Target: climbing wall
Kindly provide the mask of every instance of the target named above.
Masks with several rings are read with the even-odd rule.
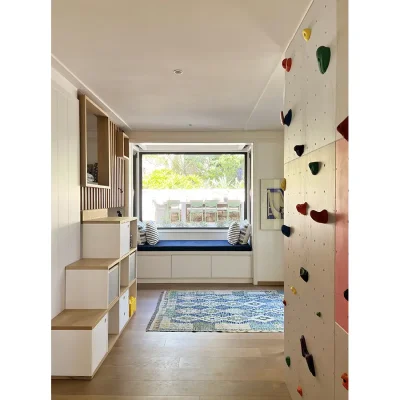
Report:
[[[284,225],[290,228],[290,235],[285,238],[285,355],[288,365],[286,371],[286,383],[293,399],[331,400],[344,399],[348,392],[342,385],[341,375],[347,367],[347,339],[343,334],[344,330],[336,324],[335,308],[336,234],[336,210],[337,148],[339,140],[348,143],[337,131],[337,99],[339,82],[338,65],[344,66],[337,56],[338,24],[340,9],[338,0],[314,0],[285,54],[285,98],[283,112],[285,143],[285,177],[286,181]],[[317,58],[317,51],[322,54],[322,73]],[[335,368],[336,358],[340,364],[340,375]],[[340,343],[341,350],[336,352],[335,343]],[[339,388],[344,389],[339,397],[335,393]],[[301,340],[302,336],[304,340],[302,352]],[[330,51],[329,64],[326,57]],[[324,222],[324,213],[329,216]],[[347,86],[341,93],[347,92]],[[347,170],[341,174],[347,176]],[[303,33],[303,29],[311,29]],[[347,112],[346,106],[342,111]],[[326,48],[318,50],[322,46]]]

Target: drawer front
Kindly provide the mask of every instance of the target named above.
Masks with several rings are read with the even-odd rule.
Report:
[[[130,224],[131,223],[127,222],[125,223],[121,223],[120,226],[120,257],[121,257],[129,252],[130,248]]]
[[[252,273],[251,256],[217,256],[212,255],[212,278],[252,278]]]
[[[211,256],[207,255],[172,255],[172,278],[211,278]]]
[[[122,332],[121,331],[127,322],[129,318],[129,294],[128,290],[120,297],[119,302],[119,332]]]
[[[117,264],[117,266],[112,268],[109,272],[108,275],[108,304],[110,304],[115,298],[119,296],[119,264]]]
[[[137,265],[138,269],[138,273],[137,274],[138,278],[171,278],[171,256],[142,256],[138,255]]]
[[[134,253],[129,256],[129,282],[132,282],[136,277],[136,253]]]
[[[92,375],[108,351],[108,314],[106,314],[100,322],[96,326],[93,330],[92,333]]]

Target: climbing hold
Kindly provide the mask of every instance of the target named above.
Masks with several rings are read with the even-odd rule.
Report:
[[[347,391],[348,389],[348,375],[347,373],[343,373],[341,376],[343,388],[344,386]]]
[[[344,296],[347,301],[348,301],[349,295],[348,294],[348,290],[347,288],[344,292]]]
[[[286,189],[286,180],[284,177],[281,182],[281,185],[280,186],[283,191],[287,190]]]
[[[311,172],[313,175],[317,175],[320,169],[320,163],[318,162],[311,162],[309,163],[309,167],[311,171]]]
[[[296,145],[294,148],[294,150],[299,157],[304,153],[304,147],[306,146],[302,145]]]
[[[337,127],[337,131],[348,141],[349,132],[348,123],[348,117],[346,117]]]
[[[293,293],[293,294],[297,294],[297,289],[296,291],[295,287],[291,286],[291,288],[290,288]]]
[[[300,214],[305,215],[307,214],[307,209],[308,203],[306,202],[302,204],[297,204],[296,207],[297,210]]]
[[[308,272],[305,268],[301,267],[300,270],[300,277],[306,282],[308,282],[309,277]]]
[[[290,231],[290,227],[285,225],[282,225],[281,230],[284,235],[288,237],[290,237],[291,232]]]
[[[313,209],[310,213],[311,218],[316,222],[326,224],[328,221],[328,214],[327,210],[323,210],[319,212],[314,210]]]
[[[319,68],[321,73],[324,74],[327,70],[330,62],[331,52],[329,47],[321,46],[317,49],[316,54],[316,55],[318,62]]]
[[[292,59],[290,58],[285,58],[282,62],[282,67],[288,72],[290,71],[292,64]]]
[[[316,375],[315,370],[313,359],[313,356],[310,354],[306,354],[305,359],[306,357],[306,360],[309,370],[314,377]]]
[[[308,353],[309,355],[307,348],[305,338],[303,334],[300,339],[302,355],[304,358]]]
[[[316,314],[319,318],[320,317],[322,316],[321,312],[317,312]]]
[[[309,28],[305,28],[307,29],[303,29],[302,34],[303,34],[303,38],[307,41],[309,41],[311,34],[311,29]]]
[[[283,303],[285,307],[287,304],[286,300],[284,298]]]
[[[303,392],[301,387],[299,385],[297,388],[297,392],[301,395],[299,396],[303,396]]]
[[[286,360],[286,363],[289,368],[291,364],[291,360],[289,356],[287,356],[285,360]]]
[[[292,110],[290,109],[286,115],[285,117],[283,112],[282,110],[280,114],[281,124],[283,125],[287,125],[289,127],[291,123],[292,117]]]

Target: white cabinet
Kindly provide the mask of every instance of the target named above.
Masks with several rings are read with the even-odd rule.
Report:
[[[102,315],[102,312],[98,310],[65,310],[52,320],[52,328],[51,355],[52,358],[51,369],[52,376],[88,377],[92,377],[100,363],[108,352],[108,314]]]
[[[154,256],[150,255],[142,256],[139,253],[138,258],[138,270],[137,274],[138,278],[171,278],[171,256],[158,255]]]
[[[172,255],[172,278],[211,278],[211,255]]]
[[[229,256],[225,255],[221,256],[215,255],[212,256],[212,278],[252,278],[252,271],[251,258],[250,256],[236,255]]]
[[[128,321],[129,319],[129,295],[128,291],[124,291],[126,292],[120,297],[119,302],[119,331],[120,333]]]
[[[82,240],[83,244],[82,251],[83,258],[121,258],[129,252],[130,248],[131,222],[129,221],[111,223],[105,223],[88,221],[83,223],[82,234]],[[134,233],[136,226],[136,221],[134,221],[132,232],[132,235],[136,237]]]

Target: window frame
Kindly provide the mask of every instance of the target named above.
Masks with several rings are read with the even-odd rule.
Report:
[[[236,154],[240,154],[244,156],[244,172],[243,170],[244,186],[245,195],[244,198],[244,219],[247,219],[247,208],[249,196],[248,173],[248,152],[244,151],[214,152],[204,152],[188,151],[184,152],[162,151],[141,151],[138,156],[138,167],[139,171],[138,188],[138,201],[139,199],[138,219],[142,221],[142,174],[142,159],[143,155],[158,155],[162,154],[187,155],[213,155]],[[205,230],[226,231],[230,228],[226,227],[159,227],[156,229],[161,230],[169,231],[188,230],[186,231]]]

